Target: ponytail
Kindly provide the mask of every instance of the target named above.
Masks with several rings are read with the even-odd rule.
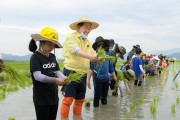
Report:
[[[37,47],[36,43],[32,38],[29,44],[29,51],[33,52],[34,53],[36,51]]]

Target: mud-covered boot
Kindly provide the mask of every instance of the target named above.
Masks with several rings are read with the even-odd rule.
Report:
[[[104,105],[108,104],[107,103],[107,99],[103,98],[101,98],[101,103]]]
[[[139,81],[138,84],[138,86],[141,86],[142,82],[143,81]]]
[[[134,83],[134,85],[137,85],[138,81],[139,80],[135,80]]]
[[[93,106],[95,107],[99,107],[99,103],[100,97],[95,95],[94,97]]]

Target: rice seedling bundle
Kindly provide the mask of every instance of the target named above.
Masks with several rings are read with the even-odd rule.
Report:
[[[65,78],[65,82],[69,83],[72,82],[77,82],[77,83],[81,82],[81,80],[84,75],[85,74],[75,73],[71,73]],[[66,85],[63,85],[63,87],[61,89],[62,94],[64,95],[64,93],[66,89]]]
[[[73,82],[81,82],[81,80],[84,75],[85,74],[75,73],[71,73],[66,77],[65,82],[69,82],[68,83],[75,81]]]
[[[117,76],[117,80],[116,81],[114,90],[111,92],[116,93],[117,91],[119,86],[120,80],[123,80],[123,73],[120,69],[120,71],[118,71]]]
[[[90,107],[90,101],[89,100],[85,100],[85,107]]]
[[[98,64],[102,64],[107,60],[108,60],[112,63],[114,63],[116,59],[114,56],[106,56],[106,54],[105,50],[101,47],[100,46],[97,52],[97,58],[98,58],[97,62]]]
[[[31,81],[26,79],[28,79],[28,77],[27,77],[23,74],[22,74],[17,71],[12,67],[4,64],[1,64],[0,67],[3,71],[6,75],[7,73],[8,80],[10,84],[18,85],[20,87],[25,88],[23,87],[31,85]]]

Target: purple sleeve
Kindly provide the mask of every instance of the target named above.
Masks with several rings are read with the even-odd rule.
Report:
[[[75,55],[77,51],[81,49],[77,46],[75,46],[74,49],[74,53]]]
[[[67,77],[60,71],[56,71],[56,75],[58,78],[65,79]]]
[[[35,79],[35,80],[45,83],[55,83],[56,79],[55,77],[50,77],[45,75],[40,72],[42,71],[35,71],[34,70],[33,75]]]

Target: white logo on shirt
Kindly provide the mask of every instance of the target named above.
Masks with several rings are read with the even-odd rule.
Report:
[[[43,67],[44,69],[49,68],[54,68],[56,65],[57,64],[53,62],[51,63],[49,62],[48,64],[44,64]]]

